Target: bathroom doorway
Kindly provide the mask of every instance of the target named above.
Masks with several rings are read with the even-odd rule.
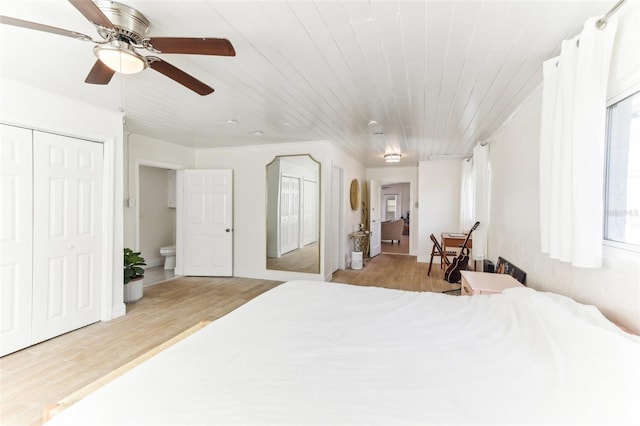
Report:
[[[164,269],[165,257],[159,252],[162,247],[175,246],[176,240],[176,205],[175,200],[176,186],[175,172],[181,166],[151,162],[141,162],[136,166],[138,199],[136,206],[137,247],[146,261],[147,265],[145,269],[145,287],[175,278],[175,269]]]

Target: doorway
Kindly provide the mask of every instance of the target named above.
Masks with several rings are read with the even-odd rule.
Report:
[[[175,171],[182,168],[178,165],[148,161],[139,161],[135,169],[136,173],[135,180],[138,197],[135,204],[136,212],[136,250],[141,252],[146,261],[144,286],[150,286],[174,278],[175,274],[174,269],[164,270],[164,258],[160,253],[160,248],[176,244]]]
[[[381,204],[380,209],[383,219],[382,227],[385,227],[385,222],[389,223],[393,222],[402,221],[402,226],[397,226],[402,229],[399,241],[395,240],[381,240],[381,252],[389,254],[402,254],[406,255],[410,254],[410,232],[411,234],[410,221],[411,202],[410,193],[410,182],[399,182],[397,183],[382,183],[380,189],[380,198]]]

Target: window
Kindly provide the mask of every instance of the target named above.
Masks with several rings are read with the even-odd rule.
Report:
[[[398,194],[384,194],[385,208],[385,220],[392,220],[396,219],[397,215],[397,202]]]
[[[607,156],[605,202],[605,226],[604,235],[606,240],[640,247],[640,91],[608,107],[607,138]]]

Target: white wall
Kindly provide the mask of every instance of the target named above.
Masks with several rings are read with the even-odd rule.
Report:
[[[91,140],[103,142],[105,164],[104,171],[104,180],[105,184],[103,221],[102,226],[109,237],[104,246],[102,304],[102,320],[108,320],[125,314],[123,299],[122,246],[122,210],[121,206],[122,192],[122,160],[123,126],[121,113],[107,110],[67,98],[30,86],[7,79],[3,77],[0,81],[2,89],[0,100],[0,122]]]
[[[640,331],[640,254],[607,247],[604,252],[603,267],[599,269],[574,268],[569,264],[550,259],[540,252],[539,195],[538,169],[541,96],[539,91],[500,132],[490,139],[490,161],[492,173],[490,216],[490,226],[488,236],[488,258],[495,261],[500,255],[527,272],[527,285],[536,289],[567,295],[575,300],[597,306],[605,315],[637,332]]]
[[[627,1],[618,14],[618,26],[612,54],[612,61],[610,70],[607,94],[609,100],[614,100],[618,101],[621,97],[625,97],[636,91],[640,90],[640,45],[640,2],[636,1]]]
[[[421,232],[420,222],[416,220],[416,214],[417,210],[415,206],[415,201],[420,199],[418,195],[419,187],[419,171],[417,167],[413,166],[403,166],[399,167],[370,168],[366,170],[366,177],[368,181],[373,180],[378,180],[381,184],[388,183],[409,183],[409,197],[412,201],[410,208],[410,236],[409,240],[410,246],[410,255],[417,255],[419,248],[419,243]]]
[[[140,219],[139,223],[140,231],[140,250],[148,267],[163,265],[164,258],[159,252],[161,247],[175,244],[176,220],[176,208],[168,208],[168,170],[161,168],[142,166],[139,169],[139,209]]]
[[[330,243],[324,226],[329,213],[328,207],[332,163],[344,165],[345,177],[350,182],[353,173],[362,172],[357,178],[362,179],[364,172],[364,167],[326,141],[262,145],[232,148],[222,148],[202,149],[196,151],[196,168],[210,168],[233,169],[234,189],[234,238],[234,259],[233,276],[279,280],[305,279],[326,280],[331,278],[330,269]],[[321,269],[320,274],[310,274],[271,270],[266,270],[266,165],[278,155],[301,155],[308,154],[321,163],[321,176],[320,199],[321,211],[320,218],[321,230],[320,235]],[[355,216],[345,211],[345,226],[351,226]],[[346,234],[343,241],[347,244]]]
[[[418,187],[418,233],[418,247],[417,254],[419,262],[429,262],[432,245],[429,236],[432,232],[439,239],[441,232],[460,232],[459,225],[461,170],[461,163],[457,161],[420,161],[418,167],[419,182]]]
[[[339,245],[341,249],[345,267],[349,267],[351,263],[351,254],[354,248],[353,241],[349,239],[348,234],[358,229],[360,223],[362,223],[362,190],[364,186],[366,172],[364,166],[358,161],[347,155],[335,146],[330,145],[327,151],[327,156],[330,160],[330,164],[343,170],[344,179],[341,196],[343,201],[343,210],[344,216],[343,229],[339,230],[339,234],[341,238]],[[361,191],[359,199],[361,204],[358,209],[352,210],[350,204],[350,186],[353,179],[357,179]],[[331,199],[329,192],[331,188],[331,166],[322,171],[325,179],[323,182],[324,188],[327,192],[327,200]],[[325,279],[331,281],[331,274],[327,271],[331,271],[331,258],[330,256],[325,259]],[[330,214],[330,207],[327,202],[327,219]],[[330,242],[327,238],[327,244],[324,246],[330,248]],[[326,235],[331,235],[328,231]]]
[[[574,268],[569,264],[550,259],[540,252],[539,201],[539,149],[541,94],[539,89],[524,103],[516,114],[490,139],[489,155],[492,172],[490,228],[488,238],[488,258],[495,260],[499,254],[527,272],[527,285],[540,290],[563,294],[583,303],[596,305],[606,316],[640,334],[640,253],[605,246],[602,269]],[[640,88],[640,44],[640,8],[637,1],[634,9],[627,8],[620,16],[612,67],[612,78],[609,85],[609,94],[613,98],[631,87]]]

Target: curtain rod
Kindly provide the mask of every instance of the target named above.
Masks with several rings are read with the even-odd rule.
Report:
[[[597,20],[595,24],[598,29],[603,29],[606,25],[608,20],[622,5],[627,0],[620,0],[601,18]]]

